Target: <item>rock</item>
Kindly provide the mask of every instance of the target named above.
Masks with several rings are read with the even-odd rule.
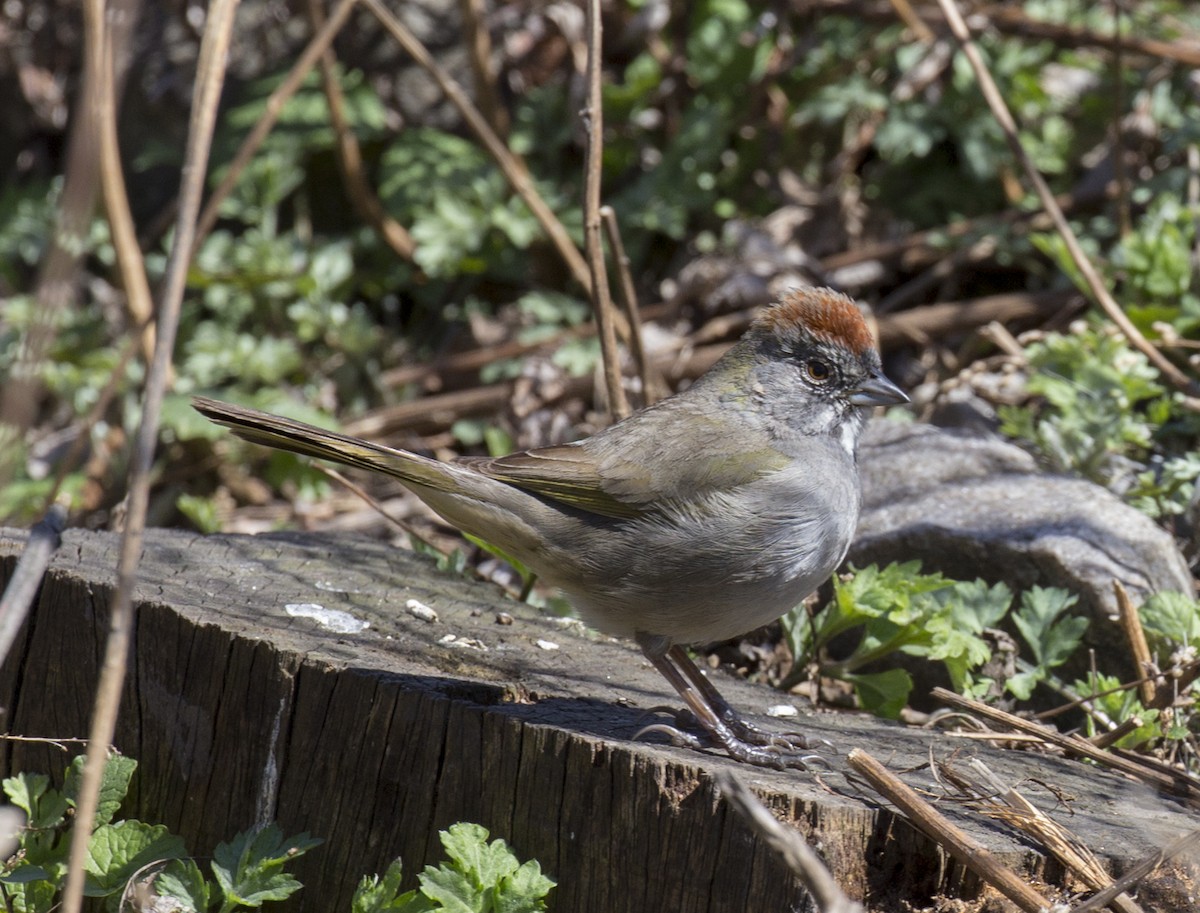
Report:
[[[1171,534],[1103,488],[1085,480],[1043,473],[1029,454],[1000,439],[938,429],[929,425],[878,420],[867,426],[860,452],[864,502],[858,533],[848,559],[856,565],[920,559],[924,568],[958,578],[1003,581],[1019,591],[1034,584],[1063,587],[1079,595],[1081,608],[1093,619],[1087,639],[1093,645],[1113,645],[1119,635],[1114,625],[1101,623],[1117,614],[1112,582],[1119,579],[1137,605],[1153,593],[1164,591],[1195,592],[1191,573]]]

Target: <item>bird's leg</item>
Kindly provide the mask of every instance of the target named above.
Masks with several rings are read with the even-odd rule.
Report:
[[[791,749],[813,749],[818,744],[830,745],[826,740],[811,740],[800,732],[777,733],[760,727],[744,719],[724,698],[708,677],[696,666],[682,646],[674,645],[667,650],[667,656],[687,677],[700,692],[719,717],[740,739],[754,745]]]
[[[782,740],[770,741],[768,737],[757,743],[745,737],[751,730],[705,679],[680,647],[674,647],[664,638],[638,634],[637,641],[647,659],[670,683],[684,701],[688,709],[710,737],[734,759],[759,766],[781,769],[790,768],[807,769],[810,763],[819,758],[796,751],[795,746]],[[669,736],[675,744],[697,748],[702,746],[697,738],[670,726],[657,724],[645,728],[639,733],[661,732]],[[752,730],[762,736],[768,735],[758,730]]]

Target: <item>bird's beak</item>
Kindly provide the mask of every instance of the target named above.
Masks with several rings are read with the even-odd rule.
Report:
[[[909,402],[909,397],[889,379],[881,373],[875,373],[870,376],[851,393],[849,400],[854,406],[878,406],[905,403]]]

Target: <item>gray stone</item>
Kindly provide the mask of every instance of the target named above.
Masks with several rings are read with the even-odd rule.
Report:
[[[937,570],[955,578],[1003,581],[1018,590],[1034,584],[1063,587],[1079,594],[1081,606],[1093,619],[1088,638],[1093,645],[1112,644],[1117,630],[1102,621],[1117,615],[1112,580],[1120,580],[1136,604],[1160,590],[1194,593],[1194,582],[1186,562],[1171,535],[1105,489],[1085,480],[1042,473],[1030,455],[1001,439],[939,429],[929,425],[876,420],[867,427],[860,452],[864,502],[858,533],[848,559],[857,565],[919,559],[926,570]]]

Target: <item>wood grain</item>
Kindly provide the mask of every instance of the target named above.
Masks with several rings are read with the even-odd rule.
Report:
[[[148,536],[138,593],[135,649],[116,738],[117,747],[140,762],[127,814],[167,824],[201,857],[239,830],[275,818],[287,833],[306,831],[327,841],[294,866],[304,886],[287,910],[345,910],[356,881],[401,855],[410,883],[423,866],[443,858],[436,831],[462,819],[481,823],[557,880],[550,909],[583,913],[806,909],[807,900],[789,872],[718,796],[712,774],[733,766],[778,816],[802,830],[850,896],[880,910],[945,894],[970,896],[980,888],[974,878],[847,777],[846,751],[864,747],[917,788],[931,783],[921,766],[931,751],[947,755],[963,742],[851,714],[801,711],[789,725],[836,744],[823,775],[750,770],[717,756],[629,741],[646,708],[675,702],[667,687],[630,646],[567,626],[506,599],[489,586],[437,572],[427,561],[378,542],[333,535],[203,536],[155,529]],[[77,736],[85,733],[115,567],[114,535],[68,530],[33,613],[0,673],[0,706],[7,708],[6,731],[32,736]],[[1049,781],[1074,800],[1069,826],[1117,869],[1168,843],[1191,826],[1173,804],[1119,778],[1062,759],[970,745],[1003,778]],[[1010,834],[949,804],[943,809],[961,828],[1033,883],[1055,880],[1059,869]],[[5,743],[3,768],[61,773],[68,757],[42,744]],[[331,634],[283,607],[312,602],[371,622],[361,634]],[[787,697],[722,676],[720,687],[735,704],[756,716]],[[26,533],[0,531],[0,577],[10,575]],[[438,623],[420,621],[404,609],[414,597],[438,610]],[[487,650],[445,642],[446,635],[474,640]],[[511,626],[495,623],[501,609],[515,617]]]

